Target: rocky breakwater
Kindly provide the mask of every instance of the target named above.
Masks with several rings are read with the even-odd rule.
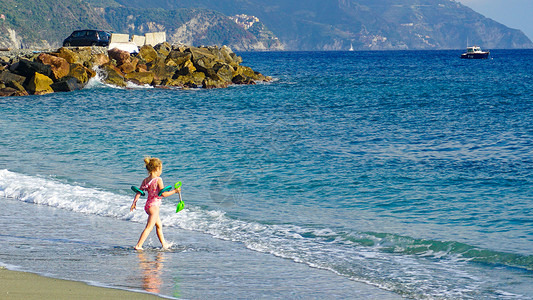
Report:
[[[115,49],[109,50],[99,47],[63,48],[49,52],[0,55],[0,96],[8,96],[39,95],[56,92],[64,92],[82,89],[92,77],[99,76],[104,83],[124,87],[130,82],[140,85],[148,85],[165,88],[169,87],[184,88],[224,88],[232,84],[254,84],[259,81],[270,81],[270,78],[245,66],[241,66],[242,58],[238,56],[228,47],[206,47],[172,46],[166,42],[153,47],[148,45],[143,46],[137,54],[131,54],[125,51]]]

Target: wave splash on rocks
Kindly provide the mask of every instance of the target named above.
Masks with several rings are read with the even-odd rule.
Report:
[[[254,84],[259,81],[271,81],[270,77],[265,76],[249,67],[241,66],[242,58],[238,56],[229,48],[225,46],[200,47],[171,45],[165,42],[155,46],[145,45],[135,54],[117,49],[108,50],[103,47],[92,47],[60,48],[55,51],[39,52],[22,52],[0,55],[0,96],[12,96],[39,95],[57,92],[66,92],[82,89],[88,84],[89,80],[98,74],[104,83],[122,87],[126,87],[132,83],[136,85],[147,85],[164,88],[170,87],[179,88],[224,88],[232,84]]]

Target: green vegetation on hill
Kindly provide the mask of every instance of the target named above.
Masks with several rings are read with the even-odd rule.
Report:
[[[237,24],[227,16],[215,11],[204,9],[192,9],[134,8],[123,6],[115,0],[92,0],[88,2],[79,0],[1,0],[0,5],[0,13],[6,17],[0,19],[0,47],[23,48],[32,47],[36,48],[59,47],[62,42],[73,30],[84,29],[92,29],[109,30],[114,32],[143,35],[148,32],[166,31],[168,42],[177,43],[186,43],[192,45],[227,45],[237,50],[263,50],[280,49],[281,45],[275,36],[262,24],[258,23],[260,30],[249,31]]]
[[[228,45],[237,50],[250,50],[255,49],[266,50],[281,46],[276,39],[271,39],[272,33],[265,28],[263,24],[258,23],[259,28],[253,30],[247,30],[221,13],[205,9],[176,9],[170,10],[158,8],[140,9],[120,7],[108,7],[105,11],[105,19],[115,31],[124,33],[142,35],[148,32],[163,31],[167,32],[167,40],[172,43],[183,43],[196,46],[205,45]],[[261,47],[259,43],[263,43],[265,47]]]
[[[198,8],[206,8],[221,12],[227,15],[245,14],[257,16],[285,44],[287,49],[300,50],[347,50],[351,44],[358,49],[448,49],[465,48],[467,40],[487,48],[526,48],[533,47],[533,43],[519,30],[512,29],[487,18],[454,0],[277,0],[153,0],[149,1],[139,0],[114,0],[125,6],[142,8],[153,7],[176,9],[181,7]]]
[[[15,32],[21,40],[22,46],[36,45],[45,46],[49,44],[55,44],[59,43],[74,30],[85,28],[111,29],[101,17],[89,6],[84,1],[78,0],[63,0],[59,1],[41,0],[2,0],[0,3],[0,14],[5,15],[5,20],[0,20],[0,25],[2,30],[0,34],[0,45],[5,46],[21,46],[19,45],[10,45],[13,40],[13,34],[10,35],[8,28]]]

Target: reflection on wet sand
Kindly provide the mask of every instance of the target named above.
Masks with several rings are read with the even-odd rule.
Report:
[[[139,261],[139,266],[142,272],[143,276],[143,289],[149,292],[154,293],[160,293],[161,286],[163,282],[161,278],[161,274],[163,269],[165,260],[165,256],[163,252],[158,252],[154,255],[150,255],[142,251],[138,253]]]

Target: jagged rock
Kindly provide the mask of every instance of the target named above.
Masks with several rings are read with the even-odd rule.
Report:
[[[117,49],[118,48],[115,48],[108,51],[108,53],[109,59],[113,59],[116,61],[117,65],[118,66],[119,66],[126,63],[130,63],[131,61],[131,57],[129,52]]]
[[[2,70],[4,71],[0,72],[0,82],[3,82],[7,84],[13,81],[15,81],[21,84],[23,84],[26,79],[26,77],[13,73],[8,70]]]
[[[129,61],[122,64],[119,67],[122,73],[126,74],[130,73],[135,72],[137,65],[137,64],[139,61],[139,59],[137,58],[132,58],[134,59],[130,59]]]
[[[53,80],[49,77],[40,73],[36,72],[29,82],[27,88],[32,94],[41,95],[51,93],[55,92],[54,91],[51,87],[52,83],[53,85]]]
[[[110,63],[109,63],[102,66],[101,69],[103,72],[104,76],[103,81],[106,83],[115,85],[123,87],[127,85],[126,84],[123,76],[120,70],[118,69]]]
[[[139,51],[138,56],[143,60],[148,63],[152,62],[157,59],[159,57],[157,52],[152,46],[148,45],[143,45]]]
[[[102,53],[99,53],[92,56],[90,61],[91,61],[93,65],[99,67],[109,62],[109,56]]]
[[[189,75],[193,73],[197,70],[193,63],[191,63],[193,62],[189,60],[185,62],[179,67],[178,71],[176,71],[175,76],[182,76]]]
[[[241,74],[237,74],[232,80],[233,83],[236,84],[257,84],[253,80]]]
[[[67,92],[71,91],[80,90],[84,88],[85,84],[79,82],[77,78],[69,76],[67,76],[56,82],[51,85],[52,89],[56,92]]]
[[[154,85],[159,85],[165,80],[172,78],[178,69],[178,67],[167,66],[162,60],[159,60],[149,67],[149,71],[153,72],[154,74]]]
[[[211,53],[207,48],[203,48],[191,47],[184,51],[188,52],[192,54],[192,61],[196,64],[199,60],[204,59],[204,61],[210,62],[211,67],[216,61],[216,56]]]
[[[220,88],[226,88],[229,84],[228,82],[221,80],[216,80],[209,77],[208,77],[204,79],[202,83],[202,87],[207,89]]]
[[[152,72],[133,72],[135,73],[130,73],[125,75],[125,78],[130,81],[134,82],[138,84],[151,84],[154,80],[154,73]]]
[[[238,56],[234,53],[232,53],[234,52],[230,53],[230,57],[231,57],[234,63],[234,64],[238,65],[242,63],[243,62],[242,57]]]
[[[10,59],[11,66],[6,62],[0,62],[0,90],[2,95],[21,95],[30,93],[35,94],[42,94],[54,91],[71,91],[83,88],[90,78],[95,77],[97,68],[105,83],[120,86],[126,86],[126,81],[163,87],[167,86],[217,88],[223,88],[233,83],[238,84],[253,84],[257,81],[270,79],[248,67],[238,65],[243,60],[226,47],[194,47],[178,46],[172,47],[167,43],[162,43],[155,47],[143,46],[138,54],[132,54],[115,49],[109,51],[92,47],[82,47],[73,49],[61,48],[55,53],[28,53]]]
[[[60,57],[64,59],[70,64],[76,63],[80,63],[80,57],[73,51],[67,48],[63,48],[65,47],[58,49],[58,57]]]
[[[17,92],[17,90],[13,88],[9,87],[5,87],[0,89],[0,97],[6,97],[15,96],[15,95]]]
[[[58,80],[59,79],[68,75],[70,71],[70,64],[64,58],[53,56],[49,54],[43,53],[41,53],[38,57],[39,61],[46,65],[50,65],[53,74],[54,79]]]
[[[148,70],[148,68],[146,64],[143,64],[139,62],[136,67],[136,72],[147,72]]]
[[[170,52],[166,59],[166,62],[170,61],[169,60],[173,61],[179,66],[186,62],[186,61],[190,61],[192,58],[192,54],[190,53],[186,53],[174,50]]]
[[[35,73],[39,73],[48,77],[53,77],[53,73],[51,67],[52,66],[47,65],[37,62],[30,61],[25,59],[21,59],[18,63],[13,64],[10,68],[11,71],[15,73],[28,78],[32,78]]]
[[[233,77],[234,77],[234,71],[233,67],[227,64],[223,63],[216,63],[213,68],[218,76],[224,81],[229,82],[231,82]]]
[[[243,75],[253,80],[260,81],[265,81],[268,79],[260,73],[259,72],[255,72],[252,68],[244,66],[239,66],[235,68],[236,74],[237,75]]]
[[[22,84],[16,81],[11,81],[5,84],[7,85],[5,86],[9,87],[14,88],[20,92],[23,92],[27,94],[27,92],[25,88],[24,88]]]
[[[89,79],[95,76],[94,71],[90,70],[84,66],[80,64],[72,64],[68,76],[75,78],[78,82],[83,84],[87,83]]]
[[[216,73],[213,69],[215,62],[206,57],[201,57],[201,58],[194,60],[193,61],[194,66],[197,70],[206,74],[207,76],[211,76],[212,74],[216,74]]]
[[[165,57],[167,57],[171,51],[172,50],[172,46],[167,42],[163,42],[165,43],[156,44],[158,45],[154,46],[154,50],[155,50],[161,55]]]

